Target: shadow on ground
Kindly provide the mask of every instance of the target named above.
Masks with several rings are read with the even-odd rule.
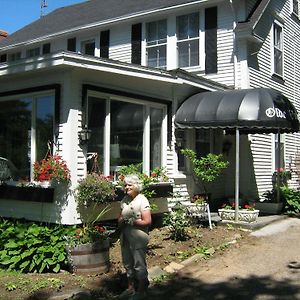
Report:
[[[210,284],[193,278],[177,275],[167,281],[159,284],[155,284],[150,287],[147,299],[160,300],[174,300],[178,299],[199,300],[208,300],[223,299],[234,300],[241,299],[246,300],[268,299],[285,300],[300,299],[300,287],[296,285],[288,279],[280,281],[275,280],[269,277],[263,277],[253,276],[246,278],[233,277],[228,281]],[[78,293],[77,296],[69,299],[84,300],[96,300],[113,299],[116,295],[120,294],[122,290],[126,288],[125,277],[118,274],[116,277],[105,280],[101,283],[101,287],[86,291],[85,293]],[[33,295],[25,300],[49,299],[46,294],[40,293]]]

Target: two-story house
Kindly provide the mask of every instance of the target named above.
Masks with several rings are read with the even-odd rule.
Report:
[[[235,197],[236,148],[239,148],[239,194],[246,199],[257,199],[272,186],[272,173],[279,167],[294,167],[300,144],[297,132],[298,121],[295,116],[299,103],[299,83],[297,79],[299,56],[300,25],[298,11],[298,1],[283,0],[154,0],[150,1],[138,0],[91,0],[58,9],[10,35],[0,42],[0,156],[12,162],[18,171],[19,178],[32,179],[32,164],[46,154],[50,140],[51,151],[59,154],[66,160],[71,172],[72,190],[90,168],[91,160],[96,156],[99,169],[106,175],[115,175],[119,166],[142,162],[144,172],[149,174],[152,169],[159,166],[166,167],[169,177],[174,181],[175,189],[184,196],[199,192],[200,187],[194,184],[188,166],[179,152],[180,148],[188,147],[197,150],[199,155],[211,152],[222,153],[231,163],[225,174],[211,189],[212,198]],[[74,196],[71,192],[63,203],[36,203],[14,200],[1,199],[0,215],[71,224],[78,222]],[[201,123],[204,118],[188,120],[188,114],[199,111],[216,121],[216,110],[211,114],[198,105],[204,92],[209,92],[208,103],[214,103],[220,94],[227,99],[221,110],[223,120],[228,109],[238,112],[238,100],[244,103],[242,117],[245,122],[240,128],[238,114],[226,123]],[[270,123],[250,112],[262,110],[260,88],[272,88],[276,93],[265,90],[270,101],[263,114],[268,108]],[[197,98],[196,106],[186,105],[187,111],[180,106],[193,98]],[[238,141],[234,133],[236,128],[244,129]],[[91,137],[85,141],[85,129],[91,130]],[[256,89],[253,97],[247,89]],[[236,90],[242,91],[240,97],[236,97]],[[295,175],[291,184],[297,184]]]

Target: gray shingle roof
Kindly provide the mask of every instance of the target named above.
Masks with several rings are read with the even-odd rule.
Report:
[[[149,11],[161,8],[169,7],[180,4],[195,2],[195,0],[90,0],[85,2],[57,9],[10,35],[4,40],[0,42],[0,47],[12,45],[21,43],[49,35],[54,34],[74,28],[98,22],[102,22],[108,20],[120,17]]]

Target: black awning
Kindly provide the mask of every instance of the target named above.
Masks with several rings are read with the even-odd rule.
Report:
[[[238,128],[243,133],[260,133],[295,132],[299,131],[299,122],[296,109],[287,97],[278,92],[268,88],[251,89],[226,91],[207,92],[199,93],[192,96],[185,100],[176,112],[175,125],[180,128],[221,128],[230,131]]]

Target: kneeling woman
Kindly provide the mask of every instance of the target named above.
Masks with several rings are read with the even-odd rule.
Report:
[[[124,178],[126,195],[121,202],[121,212],[118,221],[121,231],[121,247],[123,263],[126,270],[128,281],[128,288],[121,295],[121,299],[123,296],[132,297],[129,299],[144,299],[148,284],[148,274],[146,260],[146,251],[149,240],[149,236],[148,231],[152,221],[150,207],[148,199],[144,195],[140,193],[143,187],[141,182],[137,175],[129,175]],[[135,281],[137,281],[137,288],[135,291]]]

